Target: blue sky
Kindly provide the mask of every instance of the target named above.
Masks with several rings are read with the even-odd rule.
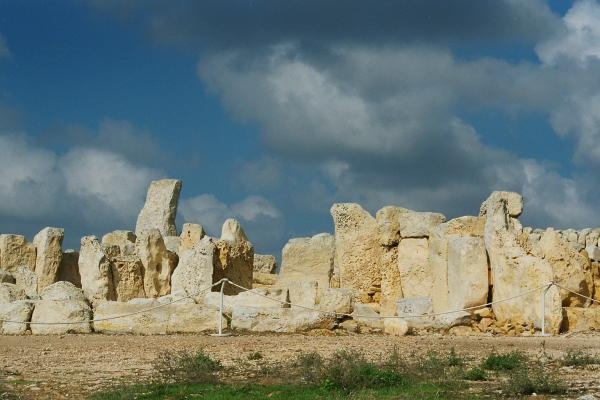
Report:
[[[442,211],[448,218],[477,213],[480,204],[492,190],[516,190],[525,196],[524,224],[535,226],[576,227],[599,226],[597,169],[600,164],[600,2],[595,0],[563,1],[406,1],[374,3],[361,1],[179,1],[99,0],[88,2],[0,1],[0,232],[33,235],[47,225],[66,227],[66,247],[77,247],[81,235],[101,235],[113,229],[133,229],[149,180],[168,176],[184,180],[177,222],[199,222],[215,235],[226,217],[238,217],[259,252],[277,254],[289,238],[333,230],[329,210],[333,202],[356,201],[372,212],[390,203],[421,211]]]

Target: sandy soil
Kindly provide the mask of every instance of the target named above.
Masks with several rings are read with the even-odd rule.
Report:
[[[121,382],[143,382],[152,378],[152,361],[163,351],[203,349],[229,366],[247,362],[249,353],[260,352],[263,357],[261,363],[276,366],[302,352],[314,350],[326,355],[343,348],[360,350],[374,360],[381,359],[396,346],[402,353],[420,355],[432,350],[445,352],[454,346],[456,353],[477,361],[494,350],[500,352],[520,350],[534,356],[544,352],[551,357],[561,358],[567,350],[581,350],[600,355],[600,334],[593,334],[552,337],[458,337],[437,335],[393,337],[378,334],[333,336],[317,332],[312,334],[279,335],[275,334],[253,335],[239,335],[228,337],[214,337],[207,335],[136,336],[74,335],[48,336],[0,336],[0,378],[6,387],[17,392],[23,398],[41,398],[60,399],[85,398],[88,394]],[[575,398],[583,393],[594,394],[600,398],[600,366],[588,366],[583,368],[561,367],[561,373],[574,391],[568,396]],[[233,373],[228,379],[243,379]]]

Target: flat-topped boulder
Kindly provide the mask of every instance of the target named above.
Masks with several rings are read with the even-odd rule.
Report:
[[[33,271],[35,270],[36,260],[36,249],[34,245],[28,242],[25,236],[13,234],[0,234],[0,268],[4,269],[10,272],[20,266],[27,266]]]
[[[294,238],[289,240],[282,250],[282,263],[278,281],[279,285],[286,282],[303,280],[308,281],[317,281],[318,287],[324,289],[329,287],[333,271],[335,251],[335,246],[334,237],[327,233],[322,233],[309,238]]]
[[[147,194],[146,201],[138,217],[136,225],[135,234],[138,236],[144,232],[154,229],[158,229],[163,236],[177,236],[177,231],[175,221],[178,201],[182,185],[181,180],[171,179],[164,179],[151,182]]]

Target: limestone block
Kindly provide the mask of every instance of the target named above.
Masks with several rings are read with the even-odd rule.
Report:
[[[111,272],[113,280],[113,284],[117,301],[127,301],[134,298],[146,297],[144,286],[144,267],[141,260],[136,256],[127,256],[123,255],[111,259]]]
[[[181,238],[178,236],[164,236],[163,239],[166,247],[168,251],[173,253],[177,255],[179,255],[181,242]]]
[[[279,276],[276,274],[268,274],[256,272],[253,272],[253,288],[265,287],[269,287],[275,285],[277,282]]]
[[[431,315],[433,311],[433,305],[431,297],[416,297],[414,298],[406,298],[397,301],[397,316],[405,320],[410,328],[414,328],[421,329],[435,326],[435,318]]]
[[[332,282],[331,287],[339,287],[350,288],[354,290],[356,301],[369,302],[374,301],[370,289],[375,286],[381,287],[381,269],[380,264],[381,250],[378,225],[376,220],[358,204],[350,203],[336,203],[330,209],[335,228],[335,245],[334,276],[339,277],[339,282]]]
[[[209,309],[197,304],[175,304],[168,307],[166,311],[169,313],[166,329],[166,334],[183,333],[198,333],[208,331],[217,331],[219,322],[219,312],[216,310]],[[222,320],[222,327],[227,328],[227,320],[221,316]]]
[[[29,300],[20,300],[10,303],[4,303],[0,302],[0,334],[11,335],[20,335],[25,334],[28,328],[27,322],[31,321],[31,317],[34,307],[34,303]],[[10,322],[2,322],[2,320],[7,321],[12,321]]]
[[[60,265],[57,274],[57,281],[67,281],[73,283],[76,287],[81,287],[81,277],[79,271],[79,267],[78,262],[79,258],[79,254],[76,250],[68,249],[63,252]]]
[[[487,252],[489,256],[493,282],[493,300],[497,301],[517,296],[514,300],[493,304],[493,310],[499,322],[509,320],[530,323],[540,329],[541,314],[539,307],[539,297],[542,286],[554,280],[554,273],[551,265],[547,260],[527,254],[518,239],[522,228],[521,224],[511,216],[522,210],[522,199],[519,194],[506,192],[493,192],[487,200],[481,206],[480,215],[486,218],[484,237]],[[544,312],[549,333],[558,333],[562,319],[562,302],[558,288],[552,287],[546,295],[546,308]]]
[[[327,312],[332,312],[338,314],[349,314],[353,312],[354,298],[353,293],[351,289],[343,288],[327,288],[319,292],[319,298],[318,309]]]
[[[175,222],[178,200],[182,184],[180,180],[170,179],[161,179],[163,180],[152,181],[149,187],[147,194],[146,201],[138,217],[135,232],[138,238],[142,232],[158,229],[162,236],[177,236],[177,231]]]
[[[271,274],[275,274],[277,267],[277,262],[275,256],[271,255],[254,254],[253,268],[253,272],[256,273]]]
[[[564,318],[562,327],[562,331],[576,332],[596,330],[600,330],[600,307],[587,308],[575,307],[564,307]]]
[[[482,237],[463,236],[448,236],[448,310],[456,310],[481,305],[487,302],[489,286],[488,277],[488,269],[487,256],[484,241]]]
[[[168,294],[171,290],[170,277],[177,263],[178,259],[177,255],[168,251],[161,234],[158,229],[148,229],[137,235],[136,246],[136,254],[142,262],[144,270],[143,276],[144,282],[144,289],[147,297],[158,297]]]
[[[600,301],[600,262],[596,261],[591,262],[592,270],[592,274],[594,285],[594,294],[593,296],[594,300]]]
[[[279,283],[301,280],[310,281],[317,281],[319,288],[328,288],[333,271],[333,266],[335,251],[334,237],[327,233],[322,233],[309,238],[298,238],[290,239],[284,247],[282,251],[282,261],[281,270],[279,276]]]
[[[16,281],[13,275],[9,272],[3,269],[0,269],[0,283],[10,283],[14,284],[17,282]]]
[[[414,211],[405,208],[394,206],[386,206],[377,211],[376,216],[376,220],[378,225],[380,244],[384,246],[394,246],[398,244],[400,240],[400,229],[401,231],[400,218],[403,213],[414,213]]]
[[[38,299],[38,277],[33,270],[32,270],[27,266],[20,266],[13,270],[12,274],[15,278],[15,282],[18,287],[23,289],[26,295],[31,299]]]
[[[540,240],[539,247],[543,258],[551,264],[554,275],[554,280],[560,285],[570,290],[585,296],[591,297],[593,293],[593,284],[591,266],[590,261],[585,253],[580,253],[564,241],[556,231],[549,229],[544,232]],[[585,304],[586,300],[581,297],[566,291],[561,291],[562,302],[563,306],[581,306]]]
[[[237,221],[233,219],[227,219],[223,226],[221,239],[215,241],[213,281],[216,282],[225,278],[245,288],[252,288],[253,276],[253,269],[254,249],[251,243],[247,239],[243,230]],[[230,295],[234,295],[244,290],[232,285],[226,285],[224,293]]]
[[[40,300],[36,302],[31,319],[31,330],[32,334],[54,334],[77,333],[91,333],[91,328],[90,321],[92,317],[92,311],[86,302],[75,300]],[[45,324],[57,322],[68,322],[73,324]]]
[[[102,238],[102,245],[105,249],[112,246],[117,246],[119,249],[119,254],[124,255],[135,255],[135,247],[136,237],[135,233],[130,231],[124,230],[117,230],[106,234]]]
[[[281,288],[288,291],[289,295],[289,299],[292,308],[296,308],[296,306],[315,308],[318,300],[319,290],[318,283],[317,281],[303,280],[299,280],[295,281],[287,281],[284,283],[278,283],[277,288]]]
[[[334,316],[330,314],[297,309],[283,308],[254,308],[237,306],[233,308],[231,326],[233,329],[257,332],[282,332],[289,333],[306,331],[314,329],[333,329],[335,321]]]
[[[59,281],[43,289],[40,295],[42,300],[69,300],[86,301],[85,297],[83,293],[82,289],[76,287],[70,282]]]
[[[448,301],[449,288],[448,287],[448,232],[449,225],[452,221],[439,225],[431,230],[429,240],[429,260],[433,278],[431,295],[433,310],[437,313],[449,310]]]
[[[6,234],[0,234],[0,267],[10,272],[19,266],[26,265],[33,271],[35,269],[36,259],[36,250],[34,245],[27,242],[26,238],[22,235]]]
[[[81,246],[78,263],[82,287],[85,297],[93,304],[100,300],[115,300],[116,297],[114,289],[112,274],[112,269],[110,261],[96,237],[92,236],[86,236],[81,239]]]
[[[398,266],[401,277],[402,291],[405,298],[420,297],[431,297],[433,284],[433,278],[431,266],[429,259],[429,247],[427,238],[410,238],[401,240],[398,247]]]
[[[34,236],[33,244],[36,248],[36,257],[35,272],[38,278],[37,280],[38,286],[38,294],[47,286],[57,281],[57,274],[62,257],[62,243],[64,236],[64,229],[58,228],[46,227]]]
[[[420,238],[429,237],[431,231],[435,226],[445,222],[446,218],[443,214],[427,212],[409,212],[401,214],[399,217],[400,235],[403,238]]]
[[[170,306],[145,312],[142,312],[152,307],[156,300],[146,299],[152,302],[149,304],[135,304],[112,301],[103,301],[98,303],[94,310],[94,332],[113,334],[120,334],[129,333],[143,335],[166,334],[168,324],[169,314],[164,310]],[[129,315],[129,314],[140,312],[139,314]]]
[[[383,323],[383,330],[386,334],[394,336],[405,336],[409,332],[409,328],[408,324],[405,320],[398,318],[386,318]]]
[[[180,237],[180,252],[193,248],[193,246],[205,236],[205,232],[203,226],[199,224],[185,223],[183,226],[182,231]]]
[[[276,289],[255,289],[237,294],[232,296],[225,295],[223,297],[224,314],[231,315],[234,307],[239,306],[254,308],[289,308],[289,298],[287,289],[278,288]],[[204,306],[214,310],[218,310],[220,306],[220,292],[208,292],[204,297]]]
[[[598,246],[594,245],[590,245],[586,247],[586,251],[590,260],[596,261],[600,261],[600,249]]]
[[[371,305],[359,303],[355,303],[353,309],[352,315],[353,320],[357,322],[359,326],[366,326],[372,328],[379,329],[383,329],[384,319],[382,319],[380,314],[375,311]]]
[[[13,302],[19,300],[26,300],[26,295],[23,289],[14,284],[8,283],[0,283],[0,304]]]
[[[587,235],[586,240],[585,246],[596,246],[598,245],[598,241],[600,237],[600,230],[596,229],[594,229]]]
[[[586,246],[587,238],[587,237],[592,231],[592,229],[590,228],[585,228],[578,232],[578,238],[577,243],[583,246]]]
[[[171,279],[172,293],[183,294],[194,297],[197,302],[201,302],[206,291],[211,291],[210,287],[213,283],[213,261],[215,250],[215,245],[210,237],[205,236],[202,240],[195,244],[192,249],[183,251],[180,257],[179,263],[172,275]]]

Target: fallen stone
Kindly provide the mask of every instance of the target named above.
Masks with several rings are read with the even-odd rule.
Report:
[[[78,263],[82,287],[85,297],[93,304],[98,301],[105,300],[115,300],[116,297],[114,289],[111,264],[102,247],[95,236],[86,236],[81,239],[81,248]]]
[[[36,250],[34,245],[27,242],[26,238],[22,235],[6,234],[0,234],[0,267],[10,272],[11,272],[16,268],[23,265],[28,266],[32,271],[35,269],[36,259]]]
[[[269,287],[277,284],[278,275],[276,274],[267,274],[263,273],[253,272],[253,288],[262,287]]]
[[[271,255],[254,254],[253,269],[253,273],[273,274],[276,272],[277,266],[277,262],[275,256]]]
[[[165,312],[169,313],[166,330],[166,334],[183,333],[196,333],[208,331],[217,331],[219,322],[219,312],[215,310],[209,309],[197,304],[177,304],[172,306]],[[221,321],[222,327],[227,328],[227,320],[221,316]]]
[[[14,276],[16,285],[24,290],[28,298],[33,299],[38,299],[38,277],[34,271],[27,266],[20,266],[13,270],[12,275]]]
[[[355,321],[361,326],[365,326],[378,329],[383,329],[383,323],[384,319],[380,318],[383,317],[372,308],[369,304],[355,303],[353,307],[353,311],[351,315],[354,321]]]
[[[38,288],[38,294],[46,287],[57,281],[57,274],[62,257],[62,243],[64,236],[64,229],[58,228],[46,227],[34,236],[33,244],[36,248],[36,259],[35,272],[37,276]]]
[[[254,308],[239,306],[233,308],[231,324],[232,329],[239,330],[244,330],[256,332],[280,332],[285,333],[302,332],[317,329],[333,329],[335,321],[335,316],[325,313],[286,308]]]
[[[433,327],[436,325],[434,317],[432,316],[433,308],[432,299],[429,297],[418,297],[414,298],[406,298],[397,301],[397,316],[405,320],[410,328],[423,329]]]
[[[135,234],[139,237],[141,233],[154,229],[158,229],[162,236],[177,236],[177,231],[175,222],[178,200],[182,185],[181,180],[169,179],[161,179],[163,180],[152,181],[149,187],[147,194],[146,201],[138,217],[136,225]]]
[[[255,308],[290,308],[287,289],[277,289],[255,289],[237,294],[232,296],[226,295],[223,296],[223,312],[227,315],[231,315],[235,306]],[[220,306],[220,292],[209,292],[204,297],[204,306],[214,310],[218,310]]]
[[[354,298],[353,293],[351,289],[343,288],[327,288],[319,292],[318,309],[322,311],[338,314],[349,314],[353,312]]]
[[[48,334],[83,333],[91,333],[91,328],[90,321],[92,317],[92,311],[86,302],[74,300],[38,300],[35,305],[30,324],[32,334],[39,334],[43,335]],[[71,323],[69,324],[53,324],[55,323]]]
[[[14,284],[8,283],[0,283],[0,304],[6,303],[10,303],[19,300],[26,300],[26,295],[23,289]]]
[[[406,321],[402,319],[398,318],[385,318],[383,324],[383,330],[386,334],[394,336],[405,336],[409,331],[409,327]]]
[[[27,322],[30,321],[34,306],[33,302],[29,300],[19,300],[11,303],[2,303],[0,300],[0,334],[11,335],[20,335],[25,334],[28,328]],[[3,319],[6,322],[2,322]]]
[[[87,301],[83,293],[82,289],[76,287],[70,282],[60,281],[48,286],[42,290],[40,295],[42,300],[66,300]]]
[[[152,302],[148,304],[135,304],[112,301],[102,301],[97,304],[94,310],[94,321],[93,326],[95,332],[110,334],[122,334],[127,333],[143,335],[166,334],[168,323],[168,313],[164,311],[169,306],[159,309],[147,310],[157,304],[155,299],[146,299]]]
[[[431,229],[447,220],[443,214],[427,212],[407,212],[399,215],[399,220],[400,234],[401,238],[425,238],[429,237]]]

